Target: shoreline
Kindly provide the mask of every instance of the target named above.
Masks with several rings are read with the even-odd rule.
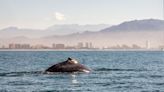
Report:
[[[164,50],[158,49],[0,49],[0,51],[164,51]]]

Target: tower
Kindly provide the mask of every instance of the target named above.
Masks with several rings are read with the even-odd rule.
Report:
[[[149,41],[146,41],[146,49],[149,49]]]

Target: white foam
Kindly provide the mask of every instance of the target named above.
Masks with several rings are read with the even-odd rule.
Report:
[[[82,71],[88,73],[91,71],[83,69]]]

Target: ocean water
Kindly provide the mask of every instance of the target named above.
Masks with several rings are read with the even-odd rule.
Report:
[[[0,54],[0,92],[164,92],[164,52],[154,51],[125,51],[1,51]],[[88,74],[84,73],[66,73],[44,74],[42,73],[45,69],[54,64],[63,61],[67,59],[67,57],[72,57],[76,59],[81,63],[92,69],[92,72]]]

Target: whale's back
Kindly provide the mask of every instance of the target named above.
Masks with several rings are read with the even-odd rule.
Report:
[[[90,71],[90,69],[89,69],[83,65],[81,64],[76,64],[64,62],[62,62],[57,64],[56,64],[50,67],[45,71],[48,72],[81,72]]]

